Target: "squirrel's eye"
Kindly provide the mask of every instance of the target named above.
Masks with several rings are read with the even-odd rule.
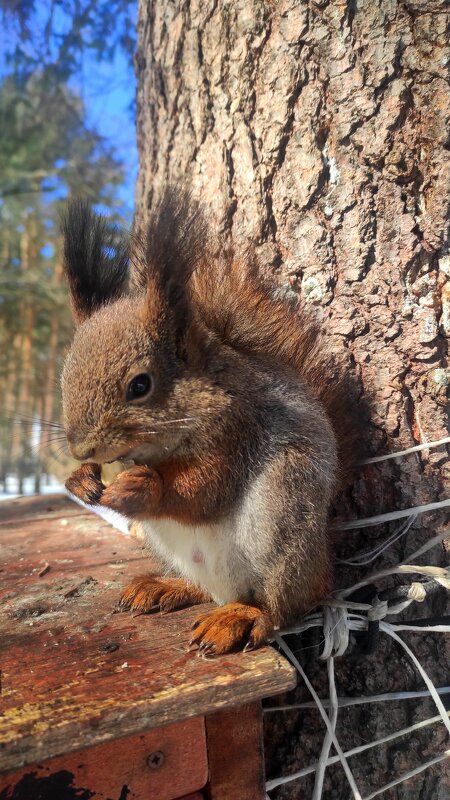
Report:
[[[144,373],[138,375],[132,379],[128,385],[126,397],[127,401],[129,401],[146,396],[150,391],[152,387],[152,381],[149,375]]]

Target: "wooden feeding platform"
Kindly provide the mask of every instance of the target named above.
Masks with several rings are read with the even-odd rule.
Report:
[[[265,797],[262,740],[261,699],[294,687],[295,672],[272,647],[205,660],[187,651],[191,625],[200,611],[196,607],[171,613],[135,616],[114,610],[122,587],[135,575],[157,569],[136,539],[122,534],[93,513],[79,507],[63,495],[10,500],[0,504],[0,656],[1,678],[0,711],[0,800],[173,800],[201,800],[258,800]]]

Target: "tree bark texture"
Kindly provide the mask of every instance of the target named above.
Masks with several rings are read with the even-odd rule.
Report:
[[[140,0],[137,97],[140,168],[136,197],[138,227],[145,227],[148,210],[167,183],[184,179],[215,217],[220,232],[238,244],[253,240],[263,268],[287,291],[294,291],[316,307],[337,351],[345,351],[373,405],[369,435],[372,452],[398,449],[447,436],[447,335],[450,330],[450,184],[448,8],[444,0],[264,0]],[[340,513],[364,516],[439,500],[449,495],[450,464],[445,446],[400,460],[364,468],[352,492],[342,501]],[[337,670],[338,692],[345,695],[424,688],[404,654],[383,639],[374,655],[363,657],[355,647],[341,660]],[[365,794],[447,747],[443,726],[436,726],[351,761]],[[291,772],[317,758],[323,733],[317,714],[271,715],[267,728],[269,773]],[[343,710],[339,729],[343,747],[351,747],[435,713],[429,701]],[[442,764],[385,794],[391,798],[449,798],[450,786]],[[404,634],[438,685],[448,683],[445,637]],[[383,563],[397,563],[445,525],[445,514],[422,516],[401,544],[386,554]],[[386,527],[350,534],[339,544],[346,552],[363,550],[387,534]],[[329,769],[326,779],[324,798],[349,797],[341,769]],[[312,788],[308,779],[273,792],[272,798],[308,798]],[[415,617],[443,611],[443,600],[414,611]],[[309,668],[321,692],[326,692],[322,666]],[[340,584],[353,583],[356,575],[349,570],[336,576]],[[442,563],[444,551],[437,547],[425,562]],[[297,697],[307,698],[300,686]]]

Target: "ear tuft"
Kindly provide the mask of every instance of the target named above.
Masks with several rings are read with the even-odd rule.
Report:
[[[163,299],[175,319],[177,328],[184,327],[190,315],[188,283],[197,266],[206,258],[209,248],[207,225],[198,202],[193,199],[191,194],[184,186],[176,185],[167,188],[152,212],[149,221],[146,238],[139,248],[139,257],[133,260],[132,281],[136,288],[149,291],[149,301],[155,290]]]
[[[68,280],[73,311],[76,322],[80,322],[91,315],[104,304],[117,299],[125,293],[128,278],[129,260],[129,245],[125,236],[119,236],[117,229],[109,226],[107,220],[100,215],[93,213],[88,203],[80,199],[74,199],[69,202],[67,211],[62,220],[62,230],[64,238],[64,269]]]

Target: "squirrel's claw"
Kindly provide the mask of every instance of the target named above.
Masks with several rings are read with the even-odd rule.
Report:
[[[84,463],[65,481],[65,487],[69,492],[88,505],[95,505],[99,502],[105,488],[101,480],[101,465],[93,463]]]
[[[231,603],[200,615],[192,627],[194,633],[189,643],[190,647],[198,644],[198,655],[206,657],[223,654],[242,649],[246,651],[255,649],[267,643],[273,630],[273,623],[268,613],[258,608],[239,603]]]
[[[198,587],[188,584],[185,580],[174,578],[165,578],[148,575],[142,575],[137,577],[125,588],[119,601],[119,607],[123,610],[131,610],[143,613],[149,613],[158,610],[163,614],[179,608],[206,602],[211,599]]]

